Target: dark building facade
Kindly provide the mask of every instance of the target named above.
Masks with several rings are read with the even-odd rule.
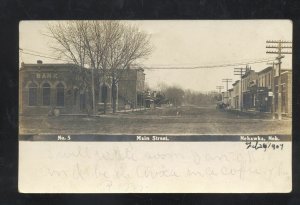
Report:
[[[275,112],[278,112],[278,76],[274,76],[273,69],[272,67],[268,67],[259,72],[258,71],[257,84],[257,88],[253,92],[256,96],[256,110],[262,112],[272,112],[272,104],[274,99],[274,106]],[[292,70],[281,69],[281,88],[282,92],[281,96],[282,98],[281,109],[282,113],[288,116],[292,116]]]
[[[242,77],[242,108],[245,110],[249,110],[262,112],[266,112],[270,113],[274,111],[276,114],[278,111],[278,75],[274,77],[275,73],[273,70],[273,67],[268,67],[258,72],[253,71],[255,70],[248,69]],[[282,114],[288,116],[292,116],[292,70],[288,69],[281,69],[281,88],[282,92],[281,97],[282,102],[281,105]],[[233,89],[237,85],[239,81],[236,81],[233,85]],[[235,100],[235,108],[237,108],[238,100]],[[237,91],[234,97],[239,97]]]
[[[271,94],[273,91],[273,67],[268,67],[262,70],[263,71],[258,72],[257,84],[256,99],[257,103],[256,104],[256,108],[258,111],[265,112],[272,112],[272,106],[273,94]]]
[[[145,105],[145,93],[144,89],[145,77],[144,71],[142,68],[138,67],[133,67],[123,72],[119,81],[118,86],[118,105],[119,109],[132,108],[137,108]]]
[[[92,78],[91,70],[86,68],[80,68],[79,66],[72,64],[44,64],[40,61],[36,64],[26,64],[22,63],[19,73],[19,111],[20,115],[44,115],[53,114],[53,112],[59,112],[59,114],[83,114],[90,113],[93,108],[93,99],[91,86]],[[144,87],[145,76],[142,69],[128,69],[121,78],[118,85],[118,94],[117,105],[121,110],[127,102],[131,102],[133,107],[137,106],[143,102],[142,95]],[[100,76],[95,71],[94,76],[94,80],[95,104],[97,112],[101,112],[105,100],[107,104],[107,111],[111,108],[112,104],[111,91],[111,83],[109,80],[105,83],[101,82]],[[83,82],[86,82],[91,85],[88,86]]]
[[[21,114],[47,114],[55,109],[58,109],[60,113],[64,114],[69,113],[77,113],[86,112],[88,107],[87,104],[89,100],[88,90],[81,87],[81,80],[79,74],[79,67],[72,64],[43,64],[40,62],[36,64],[22,64],[22,65],[19,71],[19,112]]]
[[[282,113],[288,116],[292,116],[292,70],[286,69],[282,69],[281,72],[281,92],[282,90],[281,97],[282,98],[281,109]],[[275,110],[277,113],[278,109],[278,77],[275,77],[274,82],[275,80],[275,90],[274,94],[275,98]]]

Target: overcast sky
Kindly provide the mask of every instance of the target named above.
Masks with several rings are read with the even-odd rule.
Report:
[[[270,58],[275,58],[277,54],[266,54],[266,40],[281,40],[292,41],[292,22],[287,20],[253,20],[225,21],[171,20],[165,21],[127,21],[139,26],[143,30],[151,35],[151,39],[154,49],[152,53],[148,58],[143,60],[142,64],[147,67],[181,67],[204,66],[228,64],[232,64]],[[146,82],[152,89],[157,89],[158,85],[162,83],[169,85],[176,85],[185,89],[189,89],[197,91],[209,91],[216,90],[216,86],[221,85],[226,86],[222,81],[223,78],[232,78],[235,82],[239,77],[233,75],[234,67],[242,67],[240,66],[230,66],[228,67],[205,68],[190,70],[145,70],[146,76]],[[46,32],[46,27],[49,21],[22,21],[20,24],[20,47],[26,51],[35,51],[50,56],[55,56],[49,47],[51,40],[42,34]],[[24,54],[20,54],[20,61],[26,63],[35,63],[38,59],[46,63],[64,63],[66,62]],[[282,68],[292,69],[292,60],[291,55],[286,55],[283,61]],[[266,63],[250,64],[252,70],[259,71],[269,66]]]

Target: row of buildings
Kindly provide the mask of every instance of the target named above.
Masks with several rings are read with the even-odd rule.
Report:
[[[227,91],[222,92],[222,101],[229,106],[230,109],[255,111],[264,112],[273,112],[277,113],[278,109],[278,89],[281,85],[281,112],[287,116],[292,116],[292,70],[285,69],[281,69],[281,83],[282,84],[278,85],[278,71],[272,67],[268,67],[258,72],[256,72],[250,68],[247,69],[244,75],[242,75],[241,80],[236,81],[232,84],[232,88]]]
[[[54,110],[58,110],[62,114],[85,114],[91,112],[95,103],[97,112],[103,112],[105,103],[107,110],[112,110],[112,86],[110,78],[103,80],[99,72],[92,74],[92,70],[87,68],[82,68],[73,64],[44,64],[40,60],[35,64],[28,64],[22,63],[19,73],[19,113],[22,115],[39,115],[48,114]],[[116,101],[117,109],[134,108],[144,106],[146,97],[144,91],[145,74],[143,69],[139,67],[130,67],[130,69],[123,70],[121,76],[118,80],[117,88]],[[86,86],[91,84],[93,81],[95,86]],[[94,89],[94,95],[91,94]]]

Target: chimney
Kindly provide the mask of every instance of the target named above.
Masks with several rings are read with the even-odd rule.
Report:
[[[43,64],[42,60],[37,60],[37,64]]]

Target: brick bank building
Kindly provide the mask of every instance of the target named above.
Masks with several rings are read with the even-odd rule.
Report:
[[[83,86],[82,73],[80,67],[74,64],[43,64],[42,61],[37,61],[37,64],[26,64],[22,63],[19,73],[19,111],[20,115],[46,115],[58,109],[60,114],[88,114],[93,108],[91,86]],[[124,109],[127,107],[133,108],[144,105],[144,85],[145,77],[144,70],[140,68],[136,68],[132,69],[128,69],[121,78],[118,84],[117,93],[117,109]],[[112,106],[111,87],[110,82],[105,83],[101,82],[100,77],[95,73],[94,78],[95,102],[97,113],[102,111],[105,100],[107,103],[107,109],[110,110]],[[89,82],[92,82],[91,70],[86,69],[85,76]]]

